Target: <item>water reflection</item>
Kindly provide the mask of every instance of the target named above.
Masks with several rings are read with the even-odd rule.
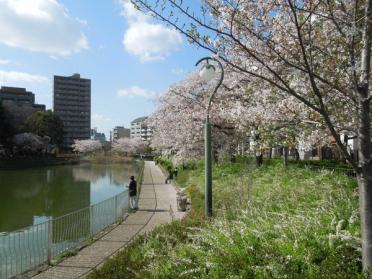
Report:
[[[121,186],[128,183],[129,177],[134,170],[133,165],[125,164],[127,165],[108,165],[88,164],[84,164],[74,168],[73,173],[74,179],[77,181],[87,181],[95,183],[97,182],[97,180],[103,177],[109,177],[110,183],[117,186]]]
[[[135,164],[107,165],[84,164],[80,165],[49,167],[15,171],[0,171],[0,232],[7,232],[17,230],[34,224],[51,217],[55,218],[109,198],[123,191],[124,185],[128,183],[129,176],[137,174]]]

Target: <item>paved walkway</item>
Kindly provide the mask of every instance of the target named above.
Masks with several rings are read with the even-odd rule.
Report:
[[[48,269],[34,277],[36,279],[66,279],[85,278],[93,269],[98,267],[104,263],[107,259],[122,249],[137,235],[149,232],[157,226],[183,217],[185,213],[177,211],[176,196],[176,192],[174,188],[171,184],[164,184],[165,178],[159,167],[152,162],[145,161],[144,177],[139,200],[139,210],[134,213],[129,215],[123,222],[90,246],[83,249],[75,256],[66,259],[57,265]]]

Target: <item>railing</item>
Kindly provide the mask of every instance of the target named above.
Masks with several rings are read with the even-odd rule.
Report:
[[[136,182],[137,180],[137,188],[138,186],[137,191],[137,206],[138,204],[139,196],[141,192],[141,187],[143,182],[144,176],[144,162],[145,161],[141,160],[141,164],[137,179]]]
[[[33,269],[42,264],[50,263],[52,258],[66,252],[74,250],[83,244],[83,242],[95,235],[108,226],[120,220],[128,210],[128,190],[111,198],[101,202],[60,217],[48,220],[42,223],[28,227],[24,229],[9,233],[0,233],[0,279],[6,279],[24,272]]]

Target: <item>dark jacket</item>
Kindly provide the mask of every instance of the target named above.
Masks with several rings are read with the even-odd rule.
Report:
[[[137,184],[135,180],[131,180],[129,184],[129,195],[132,196],[136,196],[137,194]]]

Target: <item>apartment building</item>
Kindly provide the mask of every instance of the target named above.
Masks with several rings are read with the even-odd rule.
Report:
[[[63,123],[64,127],[64,138],[63,143],[65,147],[70,147],[74,142],[76,140],[90,139],[91,133],[91,80],[89,79],[81,78],[79,74],[75,74],[71,76],[54,76],[54,113],[59,116]]]
[[[138,118],[137,118],[131,122],[130,136],[131,138],[140,139],[144,141],[148,141],[151,140],[152,136],[152,132],[151,128],[148,127],[145,121],[149,117],[140,117]]]
[[[124,128],[124,126],[116,126],[113,130],[113,140],[117,140],[118,139],[127,137],[128,139],[130,136],[130,129]]]

